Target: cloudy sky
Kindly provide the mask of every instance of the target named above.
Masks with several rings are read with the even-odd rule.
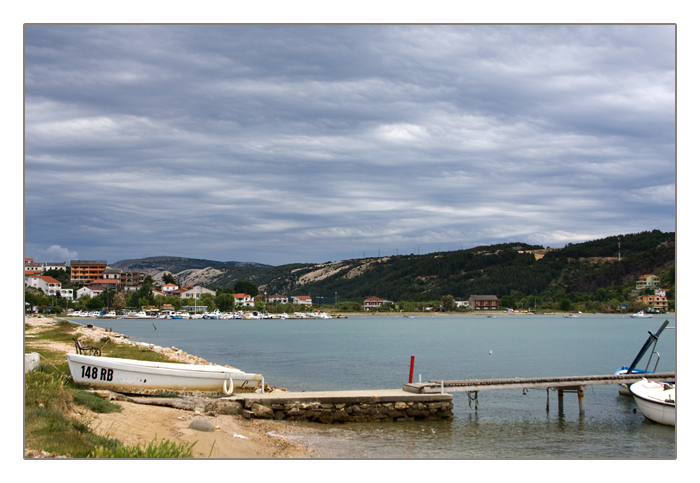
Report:
[[[486,244],[515,241],[550,246],[654,229],[674,232],[676,207],[675,113],[676,27],[669,25],[25,25],[24,30],[24,254],[38,261],[116,260],[161,255],[280,264],[452,250]]]

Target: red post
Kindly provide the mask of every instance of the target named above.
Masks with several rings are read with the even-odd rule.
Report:
[[[412,383],[414,368],[414,366],[415,356],[411,356],[410,368],[409,379],[409,384]]]

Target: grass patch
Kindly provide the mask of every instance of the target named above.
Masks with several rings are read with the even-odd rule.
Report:
[[[93,393],[81,390],[74,391],[73,402],[87,408],[96,413],[107,413],[120,412],[122,411],[122,407],[107,400]]]
[[[72,339],[76,337],[75,332],[78,329],[79,325],[66,321],[62,320],[57,322],[50,328],[42,331],[34,335],[33,339],[40,340],[52,340],[66,342],[72,342]]]
[[[192,448],[196,443],[187,444],[183,442],[175,443],[168,440],[163,440],[157,443],[157,434],[149,444],[142,448],[140,444],[133,446],[127,446],[121,445],[104,447],[102,446],[95,448],[89,457],[96,458],[193,458]]]
[[[120,443],[116,440],[92,433],[87,422],[69,416],[75,396],[76,391],[67,385],[68,378],[62,374],[45,372],[40,369],[25,375],[25,406],[24,410],[25,432],[25,447],[41,449],[50,453],[80,458],[88,457],[95,447],[102,446],[109,448],[115,447]]]
[[[105,337],[99,342],[94,345],[100,348],[103,356],[157,362],[176,362],[166,356],[143,347],[124,344],[115,344]]]

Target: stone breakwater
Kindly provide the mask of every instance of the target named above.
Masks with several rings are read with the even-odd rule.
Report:
[[[234,395],[229,398],[240,402],[243,408],[242,415],[251,418],[316,422],[327,424],[349,422],[370,422],[379,421],[396,422],[420,420],[435,420],[453,418],[453,403],[451,394],[412,394],[399,389],[379,390],[330,391],[326,392],[280,392]]]
[[[250,403],[250,409],[243,412],[244,416],[268,419],[318,422],[326,424],[350,422],[370,422],[377,421],[398,422],[420,420],[435,420],[452,418],[452,402],[443,401],[429,402],[410,402],[396,401],[394,402],[355,403],[290,402],[292,403],[266,405],[260,402]]]
[[[239,394],[218,398],[187,397],[169,398],[159,398],[143,396],[125,396],[105,391],[101,395],[110,399],[121,399],[136,403],[171,407],[193,411],[207,415],[240,415],[248,419],[304,421],[326,424],[354,422],[399,422],[419,420],[436,420],[453,418],[452,395],[407,395],[399,390],[369,391],[345,391],[317,393],[292,393],[275,391],[262,394]],[[382,391],[382,395],[375,394]]]

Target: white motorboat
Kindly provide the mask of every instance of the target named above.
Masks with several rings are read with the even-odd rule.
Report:
[[[647,313],[645,313],[642,311],[637,312],[637,313],[629,315],[630,318],[652,318],[652,315]]]
[[[76,383],[87,384],[94,387],[130,394],[165,395],[176,393],[187,395],[218,394],[230,395],[239,392],[253,392],[260,387],[263,376],[259,374],[246,373],[238,369],[215,365],[201,365],[157,362],[84,355],[70,353],[66,354],[72,378]]]
[[[159,317],[159,318],[168,319],[188,319],[190,318],[190,314],[186,312],[176,311],[168,311],[164,313],[162,313]]]
[[[319,311],[314,311],[316,312],[312,312],[312,317],[316,319],[331,319],[332,317],[325,312]]]
[[[144,311],[140,311],[135,313],[134,312],[130,312],[125,315],[125,318],[130,319],[154,319],[157,317],[154,315],[150,315],[146,312]]]
[[[671,383],[665,382],[654,382],[645,379],[631,385],[630,390],[637,405],[644,416],[649,419],[658,423],[672,426],[676,426],[675,382]]]

